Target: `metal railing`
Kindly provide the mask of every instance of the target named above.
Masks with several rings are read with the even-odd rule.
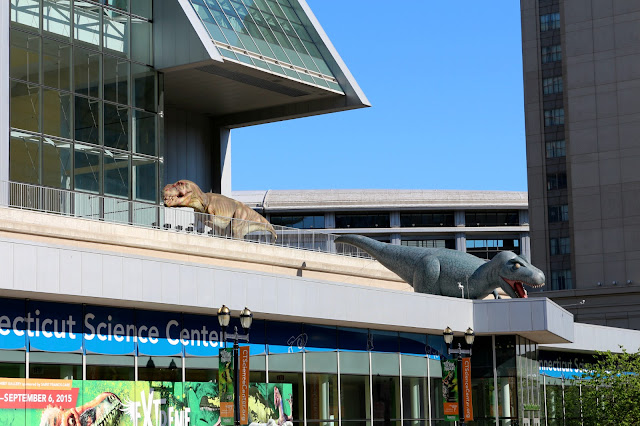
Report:
[[[8,181],[0,181],[0,206],[43,212],[78,218],[156,229],[168,232],[177,232],[209,237],[223,238],[263,244],[363,258],[371,258],[368,254],[353,246],[334,242],[338,235],[327,232],[305,230],[273,225],[277,239],[258,222],[216,216],[214,221],[209,214],[195,212],[190,208],[173,208],[94,194],[58,189]]]

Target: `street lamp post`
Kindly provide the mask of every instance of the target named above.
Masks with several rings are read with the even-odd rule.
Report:
[[[469,327],[465,333],[465,341],[469,347],[469,349],[463,349],[460,342],[458,342],[458,348],[452,348],[453,338],[454,336],[451,328],[447,327],[443,332],[444,339],[447,346],[449,355],[457,355],[459,373],[458,398],[460,409],[459,411],[460,425],[465,426],[464,405],[464,397],[463,392],[461,392],[460,380],[462,377],[462,356],[465,355],[472,356],[472,348],[475,337],[474,331]]]
[[[234,426],[240,426],[239,403],[239,356],[238,333],[237,326],[234,326],[234,340],[233,351],[234,373]],[[224,305],[218,310],[218,320],[221,327],[225,348],[226,350],[226,328],[228,327],[231,317],[229,308]],[[247,339],[252,322],[253,316],[252,312],[246,307],[240,312],[240,322]]]

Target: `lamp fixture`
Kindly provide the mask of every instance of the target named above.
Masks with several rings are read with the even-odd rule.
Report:
[[[219,323],[219,324],[222,328],[226,328],[229,324],[231,316],[229,308],[224,305],[218,310],[217,315],[217,316]]]
[[[443,333],[444,339],[446,344],[450,346],[453,341],[453,332],[451,328],[447,326]]]
[[[470,346],[472,346],[474,342],[475,336],[473,329],[469,327],[466,331],[465,334],[465,339],[466,343]]]
[[[241,311],[240,316],[240,322],[243,329],[246,334],[250,328],[252,324],[253,316],[252,312],[246,307]]]

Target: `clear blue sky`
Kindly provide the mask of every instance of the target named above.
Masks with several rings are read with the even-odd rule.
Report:
[[[395,3],[377,0],[307,0],[310,6],[373,107],[232,130],[232,190],[296,189],[451,189],[527,191],[519,1],[496,1],[492,2],[416,0]]]

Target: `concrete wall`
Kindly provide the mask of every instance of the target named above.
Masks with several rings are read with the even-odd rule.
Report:
[[[0,98],[3,102],[0,102],[0,181],[7,181],[9,178],[9,131],[10,98],[9,77],[9,50],[10,2],[2,2],[0,5]]]
[[[611,285],[614,281],[621,283],[630,280],[640,282],[640,167],[640,140],[640,42],[640,3],[634,0],[622,0],[613,2],[565,0],[561,11],[565,18],[566,92],[567,105],[570,112],[568,125],[570,148],[567,159],[570,170],[571,199],[575,265],[575,278],[578,288],[594,288],[598,282]]]

